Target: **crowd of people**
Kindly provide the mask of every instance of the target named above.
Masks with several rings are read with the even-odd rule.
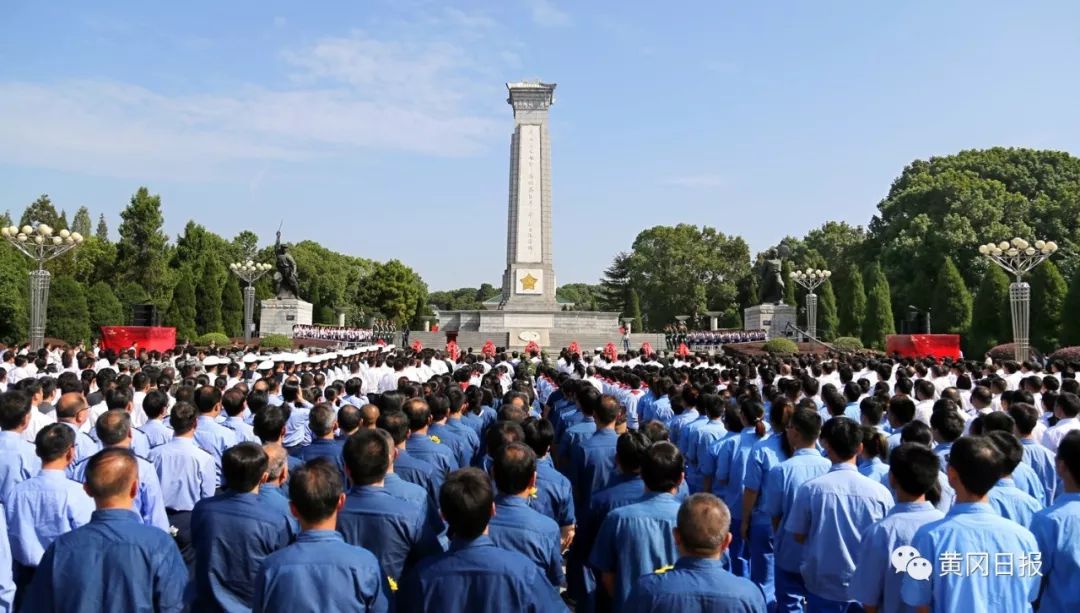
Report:
[[[711,350],[719,348],[723,345],[734,343],[762,342],[768,339],[767,331],[762,330],[753,330],[749,331],[698,331],[687,333],[685,341],[688,347],[694,350]]]
[[[0,608],[28,611],[657,611],[973,611],[1080,611],[1080,491],[1080,363],[981,363],[852,356],[808,356],[779,359],[709,355],[577,354],[564,349],[554,361],[510,352],[449,358],[439,350],[369,347],[319,354],[266,354],[184,348],[169,352],[73,350],[7,351],[0,368],[0,564]]]
[[[293,328],[293,338],[317,340],[328,340],[348,343],[355,342],[371,342],[376,340],[374,329],[368,329],[320,325],[311,325],[295,324]]]

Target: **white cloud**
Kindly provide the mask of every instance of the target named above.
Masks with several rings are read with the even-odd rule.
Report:
[[[349,37],[330,38],[284,54],[296,86],[277,90],[242,82],[226,91],[170,95],[136,84],[104,80],[62,81],[43,83],[0,81],[0,125],[0,162],[99,174],[197,179],[228,175],[243,162],[305,159],[364,150],[391,150],[438,156],[474,155],[497,143],[505,129],[505,117],[475,111],[499,107],[482,103],[500,84],[481,81],[465,51],[448,43],[407,44],[377,40],[358,32]]]
[[[663,182],[667,185],[688,188],[706,189],[717,188],[726,185],[726,181],[724,177],[718,174],[704,173],[706,174],[680,176],[669,178]]]
[[[463,28],[472,29],[484,29],[493,28],[498,25],[494,19],[482,13],[469,13],[456,8],[448,7],[444,9],[443,15],[446,21],[452,24]]]
[[[570,25],[571,20],[568,14],[557,7],[552,0],[527,0],[530,9],[532,20],[538,25],[548,27],[560,27]]]

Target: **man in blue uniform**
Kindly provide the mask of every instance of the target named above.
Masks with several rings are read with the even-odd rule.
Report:
[[[196,554],[193,580],[195,596],[192,610],[209,611],[250,611],[253,601],[253,591],[256,575],[264,559],[272,553],[287,546],[295,536],[289,519],[280,512],[261,503],[258,498],[259,485],[267,478],[268,458],[262,447],[255,443],[245,442],[227,449],[221,461],[226,490],[221,494],[197,502],[191,517],[191,530]]]
[[[447,390],[447,398],[450,405],[447,426],[464,440],[468,448],[468,462],[461,466],[475,465],[479,458],[480,442],[478,433],[463,420],[463,416],[468,407],[464,391],[457,387],[452,387]]]
[[[1023,462],[1033,470],[1043,487],[1046,494],[1046,501],[1047,505],[1055,501],[1057,492],[1058,476],[1055,470],[1055,454],[1038,442],[1033,433],[1039,423],[1040,413],[1035,406],[1025,403],[1014,403],[1009,406],[1008,414],[1013,418],[1015,430],[1023,447]]]
[[[440,472],[439,477],[444,478],[452,471],[458,468],[456,456],[449,446],[440,443],[438,437],[432,437],[427,430],[432,422],[431,413],[426,402],[418,398],[414,398],[405,403],[402,410],[408,419],[410,434],[405,446],[409,454],[434,465]]]
[[[136,455],[136,460],[138,467],[138,490],[134,503],[134,509],[140,516],[145,524],[169,532],[169,522],[167,517],[159,479],[154,466],[150,461]],[[122,448],[131,449],[132,441],[132,432],[130,415],[123,411],[111,410],[105,412],[98,418],[95,428],[98,439],[105,448]],[[76,465],[74,471],[74,480],[86,484],[86,471],[89,464],[89,459]]]
[[[269,443],[262,446],[267,455],[268,462],[267,479],[260,485],[258,496],[260,503],[277,510],[288,517],[294,533],[299,533],[299,525],[295,520],[289,506],[289,500],[287,488],[292,473],[288,467],[288,460],[295,457],[289,455],[283,446],[277,443]]]
[[[221,393],[217,388],[210,386],[204,386],[197,389],[194,396],[194,403],[199,412],[198,427],[195,432],[195,439],[199,447],[211,454],[214,458],[218,486],[224,488],[222,470],[222,458],[225,450],[237,443],[234,432],[215,421],[221,411]]]
[[[925,525],[916,532],[911,547],[933,567],[928,577],[910,570],[915,561],[909,560],[900,593],[905,604],[935,611],[1029,611],[1038,594],[1042,562],[1037,541],[1029,530],[998,515],[988,503],[988,493],[1002,475],[1003,455],[988,438],[967,436],[954,443],[949,456],[948,476],[950,484],[956,492],[956,501],[944,519]],[[1007,564],[1007,568],[994,566],[1000,561]]]
[[[395,447],[394,454],[394,473],[403,480],[423,488],[428,495],[428,506],[437,510],[438,491],[443,480],[440,471],[433,465],[417,458],[408,453],[406,446],[409,432],[408,425],[408,419],[401,411],[382,414],[377,418],[377,426],[391,436]]]
[[[266,557],[256,580],[253,612],[330,611],[357,611],[379,613],[389,610],[383,587],[385,580],[374,554],[362,548],[346,544],[342,536],[336,529],[337,515],[345,500],[340,474],[335,464],[326,458],[315,458],[293,474],[289,486],[291,507],[303,530],[295,543]]]
[[[811,407],[800,407],[792,414],[785,433],[794,452],[789,459],[770,469],[762,495],[761,505],[764,512],[770,516],[775,534],[775,592],[776,610],[782,613],[797,613],[803,611],[807,592],[800,570],[803,548],[784,527],[784,519],[793,508],[797,491],[803,484],[828,472],[832,463],[817,450],[817,443],[821,431],[822,419],[819,411]]]
[[[1080,577],[1080,432],[1075,431],[1067,433],[1058,445],[1056,456],[1056,467],[1064,488],[1059,494],[1054,505],[1036,514],[1031,527],[1042,555],[1042,574],[1045,578],[1039,600],[1039,613],[1066,613],[1080,610],[1080,591],[1076,588]]]
[[[737,577],[723,568],[722,557],[731,540],[730,527],[730,514],[724,503],[711,494],[699,493],[688,498],[679,508],[674,535],[680,556],[674,565],[663,567],[637,580],[627,601],[626,611],[634,613],[714,613],[739,612],[766,613],[766,606],[764,595],[759,587],[746,578]]]
[[[233,431],[236,442],[259,442],[255,434],[252,427],[244,418],[244,413],[247,406],[246,397],[243,390],[237,387],[233,387],[223,392],[220,405],[227,416],[221,425]]]
[[[1004,517],[1026,527],[1030,526],[1033,516],[1043,509],[1043,505],[1037,500],[1017,487],[1012,477],[1015,470],[1022,464],[1023,446],[1015,435],[1010,432],[994,431],[986,435],[1003,456],[1002,476],[988,494],[990,505]]]
[[[167,533],[143,524],[132,504],[138,492],[139,469],[135,456],[128,448],[115,447],[101,451],[87,462],[85,490],[93,497],[96,506],[89,523],[57,538],[46,551],[38,568],[25,603],[25,610],[46,613],[89,613],[101,611],[143,611],[178,612],[184,609],[183,597],[187,571],[177,548]]]
[[[73,462],[77,462],[92,455],[98,451],[98,445],[84,432],[89,415],[89,409],[86,398],[80,392],[70,392],[62,395],[56,405],[56,415],[58,423],[63,424],[75,433],[75,456]]]
[[[432,420],[428,428],[428,435],[439,440],[441,444],[449,448],[454,454],[456,467],[462,467],[470,466],[473,459],[473,451],[466,438],[448,425],[450,403],[448,398],[443,395],[429,395],[425,400],[428,404]]]
[[[841,415],[830,418],[822,428],[822,439],[832,465],[829,472],[805,483],[797,492],[793,508],[785,520],[784,528],[793,534],[796,541],[805,544],[801,570],[808,594],[809,611],[846,611],[853,598],[850,592],[851,578],[858,563],[857,554],[863,533],[872,525],[884,518],[893,504],[893,497],[885,487],[858,472],[856,462],[862,448],[861,425],[857,422]]]
[[[342,453],[344,442],[335,440],[334,435],[337,425],[335,408],[326,403],[319,403],[309,411],[309,426],[312,436],[311,444],[301,448],[298,453],[298,457],[306,463],[317,457],[324,457],[332,461],[340,469],[343,482],[345,477]]]
[[[338,515],[337,528],[349,544],[364,547],[375,555],[391,586],[400,580],[405,570],[421,558],[440,549],[428,519],[426,509],[395,496],[385,489],[385,478],[390,467],[390,458],[393,451],[387,439],[378,430],[360,430],[346,441],[344,451],[347,474],[352,485],[347,494],[344,506]]]
[[[160,482],[167,517],[170,525],[176,529],[176,542],[185,561],[190,567],[194,565],[195,554],[191,538],[191,513],[199,500],[213,496],[216,488],[216,480],[213,457],[197,446],[194,436],[197,425],[197,410],[191,403],[180,401],[173,407],[169,418],[174,434],[169,442],[152,449],[148,459],[154,466]]]
[[[885,518],[866,531],[859,549],[858,562],[851,584],[851,595],[869,613],[902,613],[904,609],[901,598],[902,573],[898,572],[892,564],[892,553],[902,547],[910,546],[915,533],[924,525],[941,519],[945,516],[926,500],[926,494],[936,485],[939,471],[939,454],[918,444],[908,443],[899,446],[891,454],[888,478],[896,499],[896,504]]]
[[[571,451],[571,473],[569,477],[575,488],[575,507],[581,509],[588,509],[592,494],[609,486],[615,472],[615,452],[618,436],[615,430],[615,423],[621,410],[617,400],[612,396],[604,395],[594,408],[594,417],[596,424],[596,430],[592,436],[585,439]]]
[[[518,553],[497,548],[487,535],[489,522],[494,511],[494,499],[489,476],[479,469],[469,468],[453,472],[440,489],[440,507],[454,537],[449,551],[424,560],[407,574],[398,593],[400,611],[438,611],[442,613],[469,613],[490,603],[501,610],[543,613],[567,610],[558,594],[533,562]]]
[[[164,415],[168,408],[169,398],[164,392],[155,389],[146,394],[142,403],[142,408],[147,420],[139,429],[146,435],[148,443],[151,449],[164,444],[171,440],[173,435],[171,428],[167,427]]]
[[[537,472],[536,495],[530,497],[529,503],[531,507],[552,519],[560,526],[563,551],[570,546],[574,538],[576,518],[571,485],[568,479],[554,467],[550,453],[554,437],[554,428],[547,419],[528,418],[523,425],[524,441],[537,455]]]
[[[22,439],[22,433],[29,424],[31,413],[30,399],[21,391],[12,391],[0,394],[0,470],[0,503],[6,502],[11,490],[18,484],[36,475],[41,470],[41,461],[36,454],[34,445]]]
[[[685,464],[681,452],[670,442],[660,442],[651,446],[642,459],[641,475],[647,491],[641,501],[615,510],[608,514],[600,528],[589,559],[590,565],[600,574],[601,584],[612,600],[615,610],[622,610],[626,605],[630,591],[637,578],[674,563],[678,555],[673,535],[679,507],[675,494],[683,480]]]
[[[560,530],[553,520],[530,508],[528,500],[536,488],[536,459],[533,450],[522,443],[514,442],[494,451],[493,476],[498,492],[495,501],[495,514],[489,523],[489,536],[496,545],[504,549],[520,553],[534,562],[556,589],[564,584]]]
[[[49,424],[37,433],[36,452],[42,463],[42,470],[34,477],[15,485],[5,506],[14,566],[14,579],[20,591],[30,582],[45,550],[57,537],[89,522],[94,506],[80,484],[67,478],[66,473],[75,456],[74,432],[65,424]]]
[[[107,390],[105,395],[107,408],[111,411],[121,411],[126,413],[130,416],[133,410],[133,391],[128,387],[119,387]],[[148,439],[144,433],[136,429],[131,432],[132,438],[131,449],[137,456],[145,458],[149,454],[150,446]],[[91,437],[99,447],[103,446],[95,427],[90,430]],[[96,422],[91,425],[96,427]]]

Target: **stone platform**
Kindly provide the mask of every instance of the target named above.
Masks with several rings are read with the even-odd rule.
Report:
[[[575,311],[541,311],[517,309],[498,310],[450,311],[439,312],[441,332],[473,332],[507,337],[507,347],[522,348],[533,340],[542,347],[553,347],[553,340],[575,335],[592,338],[619,338],[620,315],[615,312]]]
[[[760,304],[744,309],[744,329],[749,331],[756,330],[765,330],[769,338],[784,337],[786,328],[788,323],[795,325],[797,321],[797,312],[795,307],[787,304]]]
[[[266,336],[272,334],[278,334],[293,338],[293,325],[312,325],[312,319],[313,305],[303,300],[292,298],[285,299],[269,299],[261,301],[260,322],[259,336]]]

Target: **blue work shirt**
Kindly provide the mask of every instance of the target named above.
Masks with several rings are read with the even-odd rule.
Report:
[[[878,457],[873,457],[858,467],[859,473],[879,483],[888,480],[889,466]]]
[[[549,456],[537,459],[537,472],[536,491],[534,495],[530,497],[529,503],[532,508],[555,521],[560,526],[570,526],[575,524],[576,518],[572,488],[569,480],[554,467]]]
[[[194,438],[199,447],[211,455],[214,460],[216,486],[223,487],[221,462],[223,453],[229,448],[237,444],[236,438],[233,431],[219,424],[209,415],[203,414],[198,417],[197,426],[195,430]]]
[[[389,473],[385,476],[383,487],[389,493],[421,508],[427,520],[427,527],[431,532],[440,536],[440,544],[442,544],[442,536],[446,529],[445,524],[440,514],[437,506],[431,503],[427,492],[421,487],[404,480],[394,473]]]
[[[489,537],[500,548],[518,552],[533,561],[554,587],[559,587],[566,583],[562,567],[561,532],[558,525],[551,519],[530,508],[526,499],[520,497],[500,494],[495,500],[496,512],[489,522]]]
[[[1036,514],[1031,524],[1031,530],[1037,541],[1042,555],[1042,573],[1044,577],[1039,613],[1073,613],[1080,610],[1080,591],[1076,588],[1080,580],[1080,493],[1061,493],[1054,505]]]
[[[47,547],[61,535],[88,523],[94,510],[94,503],[85,492],[81,484],[67,478],[64,471],[44,469],[35,476],[15,486],[4,507],[6,514],[13,561],[23,566],[34,567],[38,565]]]
[[[928,502],[897,503],[889,512],[885,519],[873,525],[864,533],[858,553],[858,562],[851,584],[850,597],[861,604],[879,607],[883,613],[911,613],[914,609],[903,604],[901,593],[903,573],[897,572],[891,563],[891,553],[899,547],[911,544],[915,534],[923,525],[942,519],[945,515]]]
[[[917,580],[906,573],[902,581],[901,595],[905,603],[912,606],[928,606],[934,611],[997,611],[1006,612],[1029,611],[1038,594],[1041,578],[1034,573],[1034,565],[1023,563],[1039,552],[1038,543],[1029,530],[998,515],[989,504],[981,503],[957,503],[944,519],[925,525],[916,532],[911,545],[934,566],[929,580]],[[999,576],[994,567],[999,556],[1011,560],[1012,570]],[[981,562],[982,554],[986,554],[987,560]],[[974,564],[977,572],[970,572]],[[987,568],[985,577],[981,568]]]
[[[949,454],[950,454],[953,443],[949,442],[944,442],[936,445],[933,450],[939,459],[940,465],[940,470],[943,472],[947,472]]]
[[[1055,500],[1058,481],[1056,470],[1054,453],[1044,446],[1031,439],[1021,439],[1023,446],[1023,462],[1035,473],[1045,492],[1044,504],[1048,505]]]
[[[885,487],[858,473],[856,466],[848,463],[833,465],[828,473],[805,483],[797,492],[792,510],[785,519],[784,528],[794,535],[805,535],[804,550],[800,570],[809,593],[824,599],[841,602],[851,601],[850,584],[857,562],[857,556],[863,533],[873,524],[884,518],[893,504],[893,497]]]
[[[702,467],[703,461],[708,455],[708,450],[713,443],[723,438],[728,433],[722,419],[706,420],[700,427],[694,429],[694,435],[688,438],[688,447],[684,454],[687,459],[688,472],[692,468],[702,478],[707,475],[712,475],[715,470],[715,465],[707,473]]]
[[[613,573],[615,577],[615,592],[611,595],[615,610],[622,610],[626,605],[631,590],[637,579],[658,569],[675,563],[678,553],[672,531],[675,526],[680,502],[670,493],[648,492],[640,502],[616,509],[609,513],[599,528],[588,564],[600,573]]]
[[[467,441],[462,434],[452,428],[448,424],[432,423],[428,429],[428,433],[429,437],[437,437],[442,445],[450,448],[454,455],[456,467],[467,467],[471,465],[472,461],[472,451]]]
[[[314,440],[308,445],[300,449],[296,456],[305,463],[309,462],[314,459],[322,457],[328,459],[337,467],[342,479],[342,483],[347,485],[347,476],[345,468],[343,452],[344,446],[344,440],[325,439],[320,438]]]
[[[281,443],[288,449],[292,449],[308,445],[312,439],[311,433],[308,426],[310,413],[312,406],[304,402],[297,402],[290,407],[290,413],[285,428],[285,434]]]
[[[449,551],[425,559],[407,574],[397,593],[399,611],[427,611],[443,613],[472,613],[486,605],[503,611],[542,613],[567,611],[566,607],[559,595],[532,561],[518,553],[497,547],[488,536],[481,536],[471,540],[459,539],[452,541]]]
[[[988,493],[988,499],[991,506],[1003,517],[1011,520],[1022,526],[1027,527],[1031,525],[1031,521],[1034,515],[1043,509],[1043,505],[1039,501],[1017,488],[1013,479],[1009,478],[1003,478],[998,480],[994,487]]]
[[[94,613],[101,611],[147,611],[178,612],[183,610],[187,568],[172,537],[160,530],[142,524],[137,513],[127,509],[104,509],[94,511],[88,524],[58,537],[44,554],[23,605],[24,610],[37,612]]]
[[[1022,461],[1014,470],[1011,476],[1018,488],[1037,500],[1041,505],[1045,506],[1048,502],[1046,489],[1044,488],[1040,479],[1033,469]]]
[[[138,428],[144,434],[151,449],[167,443],[173,438],[174,431],[161,419],[152,419],[147,421],[144,425]]]
[[[722,444],[726,440],[740,436],[741,432],[726,431],[724,434],[717,438],[709,440],[702,440],[701,447],[698,451],[698,469],[703,477],[715,475],[717,455]],[[714,484],[710,493],[714,493],[718,489]]]
[[[714,453],[710,450],[715,459],[714,481],[712,487],[713,492],[725,502],[729,508],[734,526],[742,517],[742,503],[745,473],[753,446],[760,441],[753,426],[743,429],[738,436],[722,440]]]
[[[430,435],[411,433],[406,441],[406,448],[410,455],[434,465],[438,470],[440,481],[444,480],[449,473],[459,468],[455,453],[449,446],[433,440]]]
[[[615,472],[615,458],[618,435],[613,429],[605,428],[597,431],[574,449],[572,457],[572,473],[570,479],[575,489],[575,507],[580,508],[588,508],[593,493],[601,490],[609,485]]]
[[[462,421],[476,433],[479,438],[482,435],[487,426],[495,421],[497,416],[495,412],[489,407],[481,407],[481,412],[478,414],[468,410],[462,414]]]
[[[405,448],[397,448],[394,463],[394,473],[405,481],[424,488],[429,497],[429,503],[437,508],[439,491],[444,480],[440,472],[434,465],[410,455]]]
[[[675,415],[671,407],[670,396],[664,395],[651,402],[650,406],[651,420],[656,420],[668,426],[675,417]]]
[[[91,438],[88,434],[79,429],[78,425],[67,422],[58,422],[62,423],[73,430],[75,434],[75,443],[76,453],[72,464],[68,468],[68,476],[70,477],[73,473],[73,468],[74,464],[85,458],[92,456],[99,450],[99,446],[95,440]]]
[[[479,456],[480,446],[479,434],[461,418],[450,417],[447,421],[447,427],[465,441],[468,451],[467,461],[461,464],[461,467],[474,466]]]
[[[131,435],[132,439],[130,448],[135,455],[143,458],[147,457],[151,448],[147,436],[140,430],[136,428],[131,428]],[[95,446],[93,454],[103,448],[97,433],[96,428],[91,428],[89,435]]]
[[[767,612],[765,596],[761,588],[748,579],[737,576],[723,569],[723,561],[716,559],[683,557],[678,559],[672,567],[664,567],[638,579],[628,597],[625,611],[632,613],[709,612],[731,612],[762,613]]]
[[[170,525],[166,514],[164,501],[158,476],[153,465],[141,457],[136,456],[138,471],[138,490],[133,503],[133,509],[142,518],[144,525],[156,527],[168,533]],[[74,480],[85,484],[88,460],[84,460],[75,467]]]
[[[250,611],[254,601],[254,585],[257,574],[265,558],[288,545],[295,536],[291,522],[280,511],[262,503],[256,494],[227,492],[199,501],[191,514],[191,532],[195,553],[195,562],[193,578],[194,600],[191,610],[208,611]]]
[[[261,444],[260,440],[254,432],[253,426],[245,422],[243,418],[239,416],[228,416],[221,425],[227,428],[233,432],[237,443],[246,442],[253,442]]]
[[[573,449],[580,445],[582,441],[592,436],[596,431],[595,419],[591,416],[584,416],[582,420],[566,429],[559,440],[557,447],[562,455],[568,458],[572,457]]]
[[[684,425],[680,430],[677,438],[670,441],[677,446],[688,459],[692,452],[692,439],[696,439],[696,433],[698,429],[709,421],[708,416],[699,412],[698,416],[692,421]]]
[[[347,543],[365,548],[376,556],[385,575],[394,581],[400,581],[406,569],[426,555],[440,550],[436,537],[428,526],[426,510],[395,496],[380,486],[354,486],[347,493],[345,504],[338,515],[337,528]]]
[[[12,431],[2,431],[0,435],[0,503],[5,502],[15,485],[33,477],[41,470],[41,461],[36,454],[36,450],[34,445],[24,440],[19,433]]]
[[[260,485],[258,496],[260,503],[276,510],[288,518],[291,528],[293,534],[298,534],[300,530],[299,524],[295,517],[291,514],[287,489],[281,486],[267,482]]]
[[[213,456],[199,447],[191,437],[175,437],[167,443],[151,450],[149,460],[154,466],[160,482],[165,508],[175,511],[192,511],[199,500],[213,496],[216,489],[216,476]]]
[[[385,580],[375,556],[364,548],[347,544],[339,532],[328,530],[310,530],[300,534],[294,543],[268,556],[261,567],[256,580],[253,611],[257,613],[267,612],[324,611],[366,613],[388,612],[389,606],[383,587]]]
[[[786,530],[783,518],[791,512],[798,489],[805,483],[827,473],[831,467],[831,462],[820,454],[815,448],[796,449],[792,457],[771,469],[761,496],[761,510],[770,517],[779,521],[774,537],[774,557],[776,566],[791,573],[798,573],[801,565],[803,546],[793,539],[793,534]]]
[[[769,435],[757,441],[751,449],[747,462],[743,483],[744,489],[753,491],[759,494],[752,512],[751,522],[756,525],[771,525],[771,516],[762,509],[761,492],[766,485],[769,472],[772,468],[787,460],[788,456],[784,450],[782,444],[784,432]]]
[[[7,528],[6,514],[0,509],[0,560],[5,561],[0,566],[0,610],[7,612],[13,611],[16,588],[14,581],[11,546]]]
[[[691,408],[686,410],[682,413],[673,417],[668,423],[669,433],[669,440],[674,442],[679,440],[680,435],[682,428],[699,418],[699,412],[695,409]]]

